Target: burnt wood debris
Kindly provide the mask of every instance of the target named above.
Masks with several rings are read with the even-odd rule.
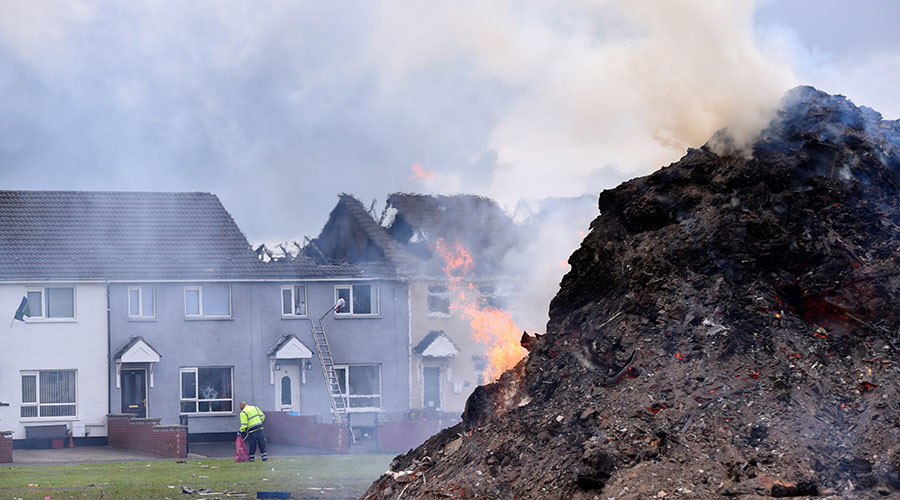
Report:
[[[733,148],[723,132],[662,170],[603,192],[590,232],[569,260],[572,267],[551,304],[546,336],[524,339],[530,354],[496,383],[478,388],[470,398],[462,422],[394,460],[389,471],[370,486],[363,499],[434,498],[582,499],[811,497],[850,498],[900,497],[900,300],[900,122],[883,120],[879,113],[809,87],[796,87],[784,97],[782,109],[746,152]]]

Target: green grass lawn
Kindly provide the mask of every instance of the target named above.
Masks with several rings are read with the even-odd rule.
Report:
[[[173,460],[145,462],[121,462],[94,464],[43,466],[0,466],[0,499],[91,499],[168,499],[176,500],[226,498],[256,498],[256,491],[291,491],[294,498],[315,499],[335,499],[356,498],[388,468],[393,455],[352,455],[348,456],[308,456],[284,458],[270,458],[269,462],[235,463],[231,460],[187,460],[182,464]],[[188,495],[182,492],[183,486],[196,490],[207,489],[214,493]]]

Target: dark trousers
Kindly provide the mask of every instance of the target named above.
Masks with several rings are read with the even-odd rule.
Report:
[[[261,456],[264,461],[267,460],[267,450],[265,437],[263,428],[250,433],[245,440],[248,446],[248,452],[250,461],[253,461],[257,446],[258,445],[260,450]]]

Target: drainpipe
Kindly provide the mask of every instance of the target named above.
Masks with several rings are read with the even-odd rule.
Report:
[[[111,371],[112,367],[111,350],[111,323],[110,300],[110,284],[108,280],[106,282],[107,317],[107,357],[108,361],[107,368],[107,376],[108,380],[107,389],[108,415],[112,413],[111,408],[111,401],[112,379]]]

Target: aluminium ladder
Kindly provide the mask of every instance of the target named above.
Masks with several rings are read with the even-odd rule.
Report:
[[[356,442],[352,428],[349,422],[347,400],[341,389],[339,381],[334,366],[334,362],[322,321],[333,309],[331,309],[316,321],[311,320],[312,330],[315,347],[319,359],[330,400],[333,416],[336,423],[347,425],[351,441]]]

